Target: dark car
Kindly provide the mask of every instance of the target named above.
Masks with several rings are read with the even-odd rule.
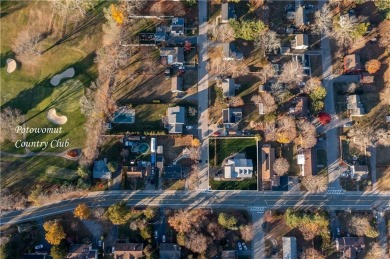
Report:
[[[172,71],[171,67],[167,67],[169,68],[166,68],[164,72],[165,78],[167,80],[171,78],[172,72]]]

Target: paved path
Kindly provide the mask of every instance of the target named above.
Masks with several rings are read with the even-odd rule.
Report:
[[[198,135],[199,140],[201,140],[201,161],[200,166],[201,170],[199,183],[198,185],[198,189],[208,189],[209,184],[208,179],[208,146],[209,146],[207,137],[209,128],[208,124],[209,120],[208,108],[209,104],[208,83],[208,72],[206,68],[207,66],[208,54],[207,23],[207,1],[200,0],[202,1],[198,1],[199,32],[198,39],[198,50],[199,54],[198,69],[198,112],[199,116]]]
[[[252,241],[252,258],[264,258],[265,252],[265,247],[264,232],[262,228],[262,227],[264,220],[264,215],[265,211],[261,211],[255,212],[257,211],[253,211],[251,212],[253,225],[254,233],[254,237]]]
[[[10,156],[22,158],[29,157],[40,156],[44,156],[61,157],[65,159],[76,161],[81,158],[81,151],[80,154],[78,157],[71,157],[67,155],[67,152],[71,150],[72,150],[76,149],[81,150],[77,148],[72,148],[61,152],[31,152],[23,154],[16,154],[0,151],[0,156]]]

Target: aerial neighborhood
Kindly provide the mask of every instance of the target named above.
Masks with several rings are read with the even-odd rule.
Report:
[[[18,1],[5,0],[0,3],[1,55],[0,108],[0,258],[9,259],[128,259],[133,258],[160,259],[311,259],[315,258],[390,259],[390,0],[147,0],[113,1],[88,0]]]

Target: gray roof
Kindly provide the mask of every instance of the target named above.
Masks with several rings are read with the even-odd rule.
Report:
[[[361,116],[365,114],[365,110],[363,104],[361,103],[360,96],[358,95],[351,95],[347,96],[347,107],[349,111],[351,116]]]
[[[179,76],[174,76],[176,77],[172,77],[171,86],[171,90],[172,92],[183,91],[183,78]]]
[[[157,41],[165,41],[167,35],[165,30],[164,27],[160,26],[156,28],[155,39]]]
[[[236,257],[236,250],[224,250],[226,251],[222,251],[221,258],[222,259],[236,259],[237,255]]]
[[[296,46],[300,46],[304,45],[307,46],[309,45],[308,35],[306,34],[297,34],[295,37],[296,43],[295,41],[296,45]]]
[[[95,162],[94,160],[93,174],[93,178],[104,179],[111,179],[111,173],[108,169],[106,162],[103,160],[96,160]]]
[[[234,19],[234,5],[231,3],[223,3],[222,6],[222,21],[224,22],[229,20],[230,19]]]
[[[226,78],[228,79],[224,79],[222,82],[223,96],[226,97],[230,97],[235,96],[235,80],[231,78]]]
[[[283,259],[297,259],[297,242],[295,237],[282,237],[283,247]]]
[[[181,248],[178,244],[172,243],[161,243],[159,249],[159,251],[160,259],[180,259],[181,257]]]
[[[165,48],[161,48],[160,51],[160,56],[163,57],[167,57],[168,61],[167,59],[168,64],[175,63],[184,63],[184,51],[183,47],[167,47]]]
[[[168,127],[169,133],[182,133],[183,131],[183,125],[185,122],[185,108],[180,106],[174,106],[176,107],[172,107],[168,108],[167,112],[168,122]]]

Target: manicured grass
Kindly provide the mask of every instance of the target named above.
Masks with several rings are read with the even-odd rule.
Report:
[[[162,117],[166,115],[166,112],[169,106],[168,104],[143,104],[132,107],[135,109],[135,124],[114,124],[112,132],[124,132],[128,131],[131,132],[154,131],[162,131],[164,130],[162,121]]]
[[[253,178],[240,181],[216,181],[212,179],[210,179],[209,183],[211,187],[212,190],[257,190],[257,179],[258,178],[254,177]]]
[[[326,174],[327,172],[327,157],[326,150],[322,149],[318,149],[316,150],[317,152],[317,171],[318,173],[316,174]],[[319,167],[320,166],[322,167]]]
[[[256,142],[255,138],[209,138],[209,158],[211,166],[221,166],[224,159],[233,154],[241,152],[245,152],[247,157],[248,158],[252,159],[254,168],[258,167],[257,166],[257,157]]]
[[[78,168],[78,163],[76,162],[57,157],[50,157],[38,156],[36,157],[22,158],[2,157],[1,170],[2,173],[1,178],[1,187],[3,188],[8,187],[13,192],[20,192],[29,194],[29,191],[39,183],[45,184],[50,183],[62,183],[64,176],[57,177],[56,174],[52,174],[48,177],[50,170],[55,168],[59,169],[63,172],[72,172]]]
[[[300,169],[297,163],[297,150],[296,146],[292,143],[288,144],[283,145],[282,150],[282,157],[286,158],[289,162],[290,165],[289,170],[289,175],[291,175],[298,176],[300,173]]]

